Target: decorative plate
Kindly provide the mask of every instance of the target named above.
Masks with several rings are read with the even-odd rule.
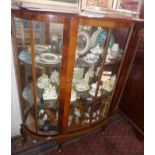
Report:
[[[104,44],[105,45],[106,38],[108,33],[101,28],[97,30],[92,34],[90,41],[90,46],[93,47],[95,47],[98,43],[102,48]],[[114,38],[112,34],[110,38],[110,43],[109,47],[113,47],[112,46],[114,42]]]
[[[78,32],[77,43],[77,49],[76,49],[79,55],[83,55],[88,51],[90,43],[90,36],[88,32],[84,30],[82,30]]]
[[[49,46],[47,45],[42,45],[36,44],[38,45],[34,45],[34,50],[35,54],[44,53],[42,52],[47,52],[49,50]],[[29,45],[28,50],[31,54],[31,47]]]
[[[41,54],[36,56],[35,59],[35,60],[37,63],[46,64],[59,64],[61,59],[60,60],[60,56],[56,54],[50,53],[41,53]]]
[[[108,33],[109,32],[103,31],[97,36],[97,40],[96,40],[98,44],[102,46],[102,44],[106,45],[104,43],[106,40]],[[111,34],[110,39],[109,47],[111,48],[113,45],[114,41],[114,38]]]

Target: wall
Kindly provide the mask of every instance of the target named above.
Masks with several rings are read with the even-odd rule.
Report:
[[[19,101],[17,92],[17,88],[15,75],[15,71],[13,62],[13,58],[12,57],[11,66],[11,137],[14,136],[18,135],[20,134],[19,130],[20,131],[21,118],[19,105]]]

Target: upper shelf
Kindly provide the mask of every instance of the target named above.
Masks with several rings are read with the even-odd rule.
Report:
[[[97,67],[101,65],[99,62],[95,63],[91,63],[93,64],[85,62],[82,58],[79,58],[77,61],[75,66],[78,67],[90,67],[92,66]],[[32,64],[30,55],[27,51],[23,51],[19,54],[18,58],[25,63],[30,65]],[[41,68],[40,69],[44,67],[56,68],[59,67],[60,63],[54,64],[49,64],[37,63],[37,61],[35,65],[37,68]],[[112,61],[108,63],[106,61],[105,66],[109,65],[113,65],[121,61],[121,58],[119,57],[117,57],[117,59]]]

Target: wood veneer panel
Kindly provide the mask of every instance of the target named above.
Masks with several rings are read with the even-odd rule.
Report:
[[[75,59],[76,45],[78,26],[78,21],[76,18],[72,19],[70,18],[66,18],[64,24],[64,30],[63,35],[64,33],[63,44],[62,61],[61,70],[60,85],[60,89],[59,108],[59,133],[62,133],[67,131],[68,123],[68,119],[70,107],[70,100],[72,85],[72,80],[74,67]]]
[[[125,28],[132,27],[133,26],[133,22],[119,22],[109,21],[103,18],[103,20],[91,19],[87,19],[81,18],[80,17],[79,24],[83,25],[96,26],[101,26],[111,28]]]
[[[19,18],[30,20],[34,20],[48,22],[58,23],[62,23],[64,22],[64,18],[63,16],[59,16],[59,14],[55,14],[55,15],[51,13],[42,13],[38,11],[21,10],[20,10],[12,10],[12,15]]]
[[[33,28],[32,21],[29,21],[30,38],[30,42],[31,54],[32,70],[32,75],[33,89],[33,95],[34,109],[35,123],[36,133],[38,133],[38,120],[37,107],[37,103],[36,88],[36,75],[35,62],[34,47],[34,43]]]

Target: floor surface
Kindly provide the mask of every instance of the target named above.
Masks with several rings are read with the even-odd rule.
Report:
[[[60,153],[57,152],[57,147],[56,143],[46,142],[41,142],[34,144],[33,144],[31,140],[24,146],[17,146],[19,140],[20,142],[21,138],[21,137],[12,138],[12,155],[143,155],[144,153],[144,143],[137,138],[130,123],[120,115],[118,115],[109,123],[105,131],[104,135],[100,135],[100,130],[97,130],[94,132],[81,138],[72,139],[62,146],[62,152]]]

